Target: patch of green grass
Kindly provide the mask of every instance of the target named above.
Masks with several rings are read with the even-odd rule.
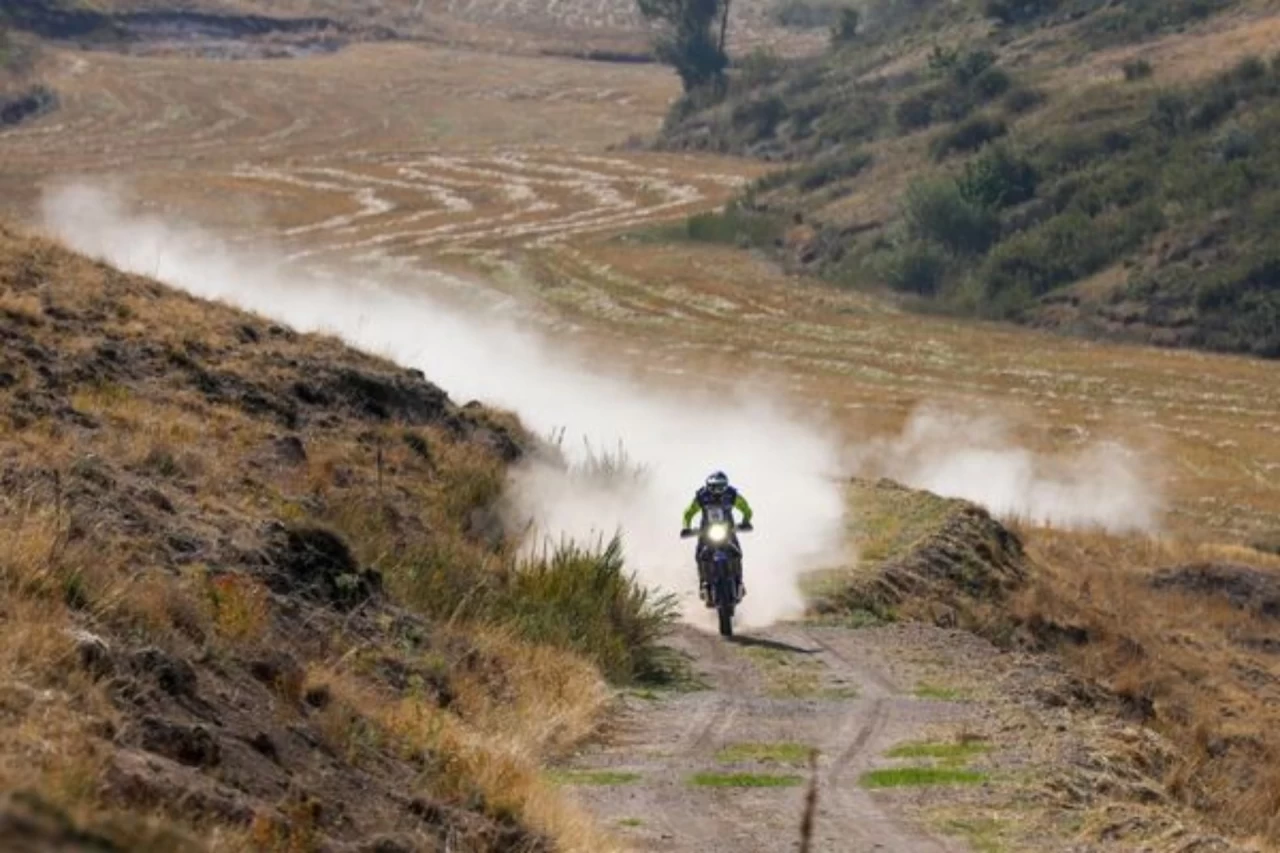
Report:
[[[644,825],[644,820],[637,818],[623,818],[618,821],[619,826],[630,828],[636,828]]]
[[[615,771],[558,770],[550,773],[549,778],[557,784],[572,785],[613,786],[627,784],[637,781],[641,778],[640,774],[632,772]]]
[[[717,753],[716,760],[725,763],[733,763],[753,761],[797,765],[802,765],[807,763],[812,747],[796,743],[737,743],[726,746]]]
[[[918,698],[939,701],[966,701],[971,697],[967,691],[924,682],[920,682],[916,686],[912,694]]]
[[[891,749],[886,755],[891,758],[932,758],[947,764],[963,763],[971,758],[989,751],[991,747],[982,741],[971,741],[946,742],[918,742],[901,744]]]
[[[906,767],[904,768],[888,768],[870,771],[860,776],[859,783],[864,788],[876,789],[881,788],[978,784],[987,781],[988,775],[982,772],[950,767]]]
[[[703,787],[726,788],[734,787],[747,788],[770,788],[799,786],[804,780],[798,775],[704,772],[696,774],[689,779],[692,785]]]
[[[820,696],[823,691],[821,675],[822,663],[798,653],[787,652],[779,649],[763,647],[749,647],[745,653],[756,662],[767,682],[766,694],[775,698],[812,698]]]

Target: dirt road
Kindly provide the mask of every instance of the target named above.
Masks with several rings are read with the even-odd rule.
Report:
[[[819,803],[813,842],[815,851],[906,851],[934,853],[969,849],[956,840],[928,836],[888,807],[884,798],[864,788],[859,779],[894,745],[915,738],[932,725],[959,725],[971,711],[956,703],[923,700],[906,693],[868,654],[855,631],[792,625],[751,632],[727,642],[689,627],[679,631],[674,645],[691,656],[705,688],[682,693],[644,694],[630,698],[620,727],[608,743],[579,757],[564,777],[596,814],[615,826],[642,851],[765,852],[796,849],[808,773],[804,753],[810,748],[818,750]]]

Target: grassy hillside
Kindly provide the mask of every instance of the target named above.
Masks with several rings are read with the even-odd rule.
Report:
[[[858,621],[913,618],[975,631],[1003,646],[1059,656],[1071,678],[1054,703],[1093,710],[1150,730],[1155,737],[1123,737],[1089,769],[1098,775],[1079,789],[1059,787],[1052,792],[1069,810],[1112,799],[1111,821],[1079,828],[1083,840],[1119,840],[1128,849],[1241,849],[1195,834],[1169,806],[1176,804],[1192,809],[1227,836],[1273,845],[1280,840],[1280,736],[1276,736],[1280,698],[1280,663],[1276,656],[1275,628],[1280,608],[1280,561],[1263,541],[1251,549],[1001,525],[979,507],[882,482],[855,481],[850,487],[851,529],[861,555],[856,570],[833,573],[816,584],[813,609],[818,618]]]
[[[5,13],[0,10],[0,130],[53,108],[57,105],[56,94],[39,82],[39,71],[41,52],[38,40],[26,34],[12,30],[6,22]]]
[[[661,139],[661,147],[727,151],[785,162],[787,167],[761,181],[724,215],[691,223],[690,236],[766,245],[794,265],[848,286],[890,289],[925,307],[1164,344],[1280,356],[1280,260],[1271,239],[1280,202],[1280,159],[1269,141],[1280,129],[1280,58],[1272,56],[1280,18],[1273,2],[1029,2],[935,3],[928,0],[886,0],[868,5],[868,31],[810,60],[787,63],[758,57],[741,71],[725,97],[698,94],[675,105]]]
[[[614,849],[545,785],[539,767],[593,731],[607,698],[606,677],[620,683],[661,673],[656,644],[671,612],[630,583],[616,551],[563,550],[531,565],[517,560],[496,513],[508,466],[531,448],[513,419],[472,405],[460,407],[419,374],[226,308],[198,301],[0,226],[0,630],[0,826],[42,843],[125,850],[373,850],[428,849],[485,850]]]

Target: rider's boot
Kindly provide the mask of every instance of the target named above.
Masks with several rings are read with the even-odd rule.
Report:
[[[698,566],[699,580],[699,598],[710,607],[709,587],[706,579],[706,573],[704,564],[699,562]]]
[[[745,586],[743,582],[743,578],[741,569],[739,566],[735,572],[736,594],[736,602],[741,602],[745,596],[746,592]]]

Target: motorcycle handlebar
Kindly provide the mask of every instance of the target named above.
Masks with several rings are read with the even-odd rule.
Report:
[[[700,535],[701,531],[697,529],[686,528],[680,531],[680,538],[691,538]],[[738,532],[750,532],[754,530],[753,524],[744,524],[736,527],[735,530]]]

